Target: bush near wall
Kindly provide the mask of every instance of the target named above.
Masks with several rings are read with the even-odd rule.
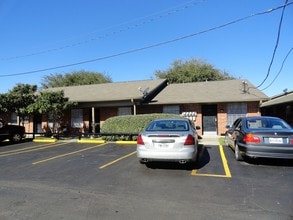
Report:
[[[108,140],[114,141],[117,140],[136,140],[137,136],[137,134],[141,132],[152,120],[160,118],[180,118],[182,117],[176,114],[162,114],[156,113],[158,114],[150,114],[134,115],[118,116],[112,117],[106,120],[103,124],[101,128],[101,133],[114,134],[112,135],[107,135],[102,137],[103,139]]]

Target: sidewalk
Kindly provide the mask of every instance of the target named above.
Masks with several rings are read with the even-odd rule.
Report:
[[[223,136],[218,136],[214,135],[216,136],[204,136],[200,137],[203,139],[199,139],[199,143],[205,145],[218,145],[220,144],[219,139]]]

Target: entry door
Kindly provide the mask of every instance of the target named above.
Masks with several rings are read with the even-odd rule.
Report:
[[[203,124],[203,135],[217,135],[217,105],[204,105],[202,106]]]
[[[34,114],[33,125],[33,132],[36,133],[41,133],[43,132],[42,125],[42,115],[40,114],[36,114],[35,116]]]

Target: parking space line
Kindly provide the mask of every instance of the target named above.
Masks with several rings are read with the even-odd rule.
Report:
[[[224,169],[225,175],[211,174],[202,174],[196,173],[199,171],[196,169],[192,170],[191,175],[196,176],[200,176],[213,177],[230,178],[232,177],[228,164],[226,157],[224,153],[223,146],[221,145],[219,145],[220,154],[222,162],[223,167]]]
[[[102,144],[89,147],[79,150],[63,154],[62,154],[52,157],[42,160],[31,163],[34,165],[46,162],[60,158],[75,154],[85,151],[90,150],[96,148],[102,147],[103,146],[107,144],[105,143],[106,144]]]
[[[99,167],[99,169],[103,169],[113,164],[118,162],[119,161],[131,156],[137,152],[138,151],[135,151],[131,153],[121,157],[108,163],[103,165]]]
[[[201,174],[197,173],[197,170],[192,170],[191,175],[195,176],[199,176],[212,177],[216,177],[227,178],[229,177],[225,175],[211,174]]]
[[[220,151],[221,156],[224,169],[226,176],[226,177],[230,178],[232,177],[228,164],[226,157],[224,153],[223,146],[221,145],[219,145]]]
[[[45,145],[29,147],[21,149],[19,149],[3,152],[0,153],[0,157],[5,157],[14,155],[19,154],[31,152],[45,149],[56,147],[62,145],[69,144],[67,143],[61,143],[57,144],[53,143],[55,144],[49,143],[51,144],[45,144]]]

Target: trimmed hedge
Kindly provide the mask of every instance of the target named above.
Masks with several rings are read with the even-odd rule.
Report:
[[[160,114],[156,113],[158,114],[150,114],[134,115],[118,116],[112,117],[106,120],[103,124],[101,128],[101,133],[108,133],[115,134],[117,135],[109,136],[103,136],[103,139],[108,140],[114,141],[117,140],[136,140],[137,136],[138,135],[130,135],[133,134],[137,134],[141,132],[152,120],[160,118],[181,118],[181,116],[174,114]]]

